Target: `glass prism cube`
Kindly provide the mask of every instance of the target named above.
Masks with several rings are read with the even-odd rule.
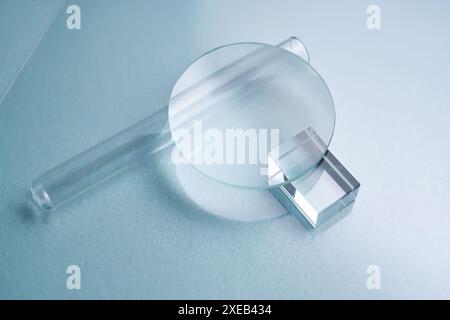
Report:
[[[314,228],[316,228],[335,215],[350,204],[356,199],[360,184],[336,158],[330,151],[325,151],[321,161],[303,177],[289,182],[289,172],[292,166],[285,163],[281,157],[279,159],[270,161],[269,167],[272,166],[270,170],[273,174],[268,178],[273,181],[279,183],[281,178],[288,183],[270,189],[273,194],[288,211],[290,213],[305,220]],[[292,138],[292,141],[302,141],[302,144],[294,145],[291,146],[290,154],[297,153],[300,155],[306,152],[318,152],[323,151],[323,145],[320,139],[310,127],[296,136]]]

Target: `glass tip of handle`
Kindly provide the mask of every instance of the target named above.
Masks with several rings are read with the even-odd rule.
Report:
[[[32,198],[34,201],[40,208],[48,210],[53,208],[53,206],[50,197],[44,188],[40,185],[38,186],[33,183],[30,189],[32,196]]]

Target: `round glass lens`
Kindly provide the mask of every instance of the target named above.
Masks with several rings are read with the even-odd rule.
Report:
[[[211,178],[230,185],[248,188],[270,188],[298,178],[307,172],[319,162],[328,147],[334,131],[335,115],[332,97],[325,83],[316,71],[300,57],[279,47],[254,43],[240,43],[220,47],[209,52],[194,61],[185,71],[174,86],[169,103],[169,124],[176,147],[172,156],[174,162],[190,163]]]

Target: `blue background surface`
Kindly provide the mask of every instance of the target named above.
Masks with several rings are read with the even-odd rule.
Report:
[[[450,199],[450,104],[450,4],[446,1],[277,1],[72,1],[82,8],[82,30],[67,30],[64,2],[34,1],[1,1],[0,7],[0,137],[0,298],[208,298],[450,298]],[[35,176],[104,139],[167,104],[171,89],[180,74],[192,60],[209,49],[231,42],[252,41],[276,44],[293,35],[300,37],[308,48],[313,66],[327,82],[335,101],[338,122],[330,149],[363,185],[351,213],[325,230],[317,232],[308,231],[293,217],[286,215],[276,219],[251,223],[233,222],[215,217],[191,200],[177,181],[177,173],[164,153],[143,167],[129,170],[106,185],[48,215],[41,215],[29,208],[28,186]],[[72,264],[80,265],[82,273],[82,290],[66,290],[66,267]],[[368,30],[366,9],[371,3],[381,6],[382,30]],[[381,268],[382,290],[368,290],[366,268],[373,263]],[[235,205],[239,199],[225,199]]]

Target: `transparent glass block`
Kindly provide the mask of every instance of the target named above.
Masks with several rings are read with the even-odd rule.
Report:
[[[353,202],[356,198],[360,184],[336,158],[332,153],[328,150],[316,167],[303,177],[292,181],[288,183],[271,189],[271,191],[274,195],[290,213],[306,221],[315,229],[319,226]],[[296,154],[305,154],[304,150],[309,150],[313,155],[326,147],[313,129],[309,128],[294,137],[287,143],[281,147],[285,148],[290,156],[295,158]],[[275,181],[289,181],[289,171],[291,166],[289,161],[284,161],[285,167],[281,168],[272,162],[272,174],[271,179]],[[303,150],[299,153],[298,150]]]

